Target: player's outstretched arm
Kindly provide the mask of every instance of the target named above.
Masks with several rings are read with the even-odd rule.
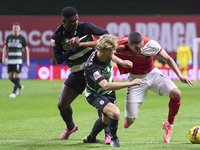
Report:
[[[133,67],[133,63],[131,61],[127,60],[123,60],[113,54],[112,57],[113,61],[117,63],[118,64],[119,64],[125,68],[132,68]]]
[[[195,85],[190,79],[183,77],[178,67],[173,59],[167,54],[165,50],[160,50],[162,51],[158,54],[157,55],[168,64],[171,69],[175,72],[179,79],[182,83],[186,83],[190,86],[194,86]]]
[[[95,47],[97,43],[97,41],[89,41],[87,42],[80,42],[80,46],[83,47],[88,47],[95,48]]]
[[[106,90],[117,90],[128,87],[132,86],[139,85],[142,83],[142,79],[140,79],[136,78],[136,79],[130,82],[116,83],[118,82],[109,82],[106,80],[105,79],[99,82],[99,85]]]

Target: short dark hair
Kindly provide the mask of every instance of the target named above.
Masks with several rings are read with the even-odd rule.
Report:
[[[14,24],[13,22],[13,25],[20,26],[20,23],[19,22],[15,22]]]
[[[136,32],[133,32],[129,34],[128,38],[128,42],[131,46],[133,44],[137,44],[141,43],[141,42],[143,39],[140,33]]]
[[[73,16],[74,16],[79,13],[77,11],[75,8],[69,6],[64,8],[63,8],[61,12],[62,17],[67,18]]]

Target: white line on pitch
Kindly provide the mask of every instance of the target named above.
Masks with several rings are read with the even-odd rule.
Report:
[[[66,143],[75,142],[81,142],[83,141],[78,141],[64,140],[0,140],[0,142],[68,142]],[[162,144],[165,142],[160,142],[146,141],[120,141],[120,143],[142,143],[146,144],[144,143],[149,144]],[[184,142],[169,142],[172,144],[184,144]]]

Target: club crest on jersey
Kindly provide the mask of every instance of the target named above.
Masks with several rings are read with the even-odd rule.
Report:
[[[97,71],[93,73],[93,76],[95,80],[96,80],[101,77],[103,76]]]
[[[69,38],[66,38],[65,40],[64,38],[61,44],[64,50],[68,50],[70,46],[69,43]]]
[[[99,102],[101,106],[102,105],[105,103],[104,100],[100,100]]]

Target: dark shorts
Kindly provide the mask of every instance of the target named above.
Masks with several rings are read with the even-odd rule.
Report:
[[[18,64],[12,65],[13,64],[8,64],[8,74],[9,72],[13,72],[20,73],[21,72],[22,64]]]
[[[91,96],[87,97],[87,99],[88,103],[94,107],[99,111],[103,113],[103,109],[107,104],[111,102],[112,103],[116,105],[116,98],[115,93],[113,90],[110,94],[102,95],[97,97]]]
[[[80,94],[82,94],[82,93],[84,90],[86,85],[86,81],[84,75],[84,71],[78,71],[80,72],[70,73],[68,77],[65,81],[64,84],[69,87],[70,87]]]

